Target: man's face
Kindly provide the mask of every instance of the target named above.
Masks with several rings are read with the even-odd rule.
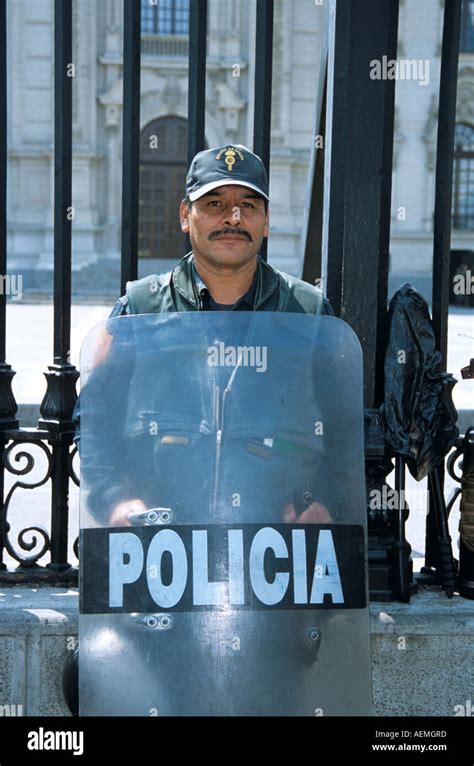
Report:
[[[181,230],[189,235],[194,254],[212,266],[224,266],[239,267],[256,258],[264,236],[268,236],[269,218],[265,211],[264,200],[250,188],[237,185],[229,185],[216,188],[193,202],[190,211],[184,201],[180,205]]]

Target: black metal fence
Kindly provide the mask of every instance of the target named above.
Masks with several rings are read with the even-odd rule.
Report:
[[[388,279],[395,80],[385,79],[375,85],[367,76],[369,60],[397,57],[398,0],[338,0],[331,7],[319,93],[315,94],[318,115],[314,135],[324,134],[325,146],[312,151],[312,183],[304,238],[304,276],[309,282],[323,275],[325,288],[337,314],[350,323],[360,338],[364,354],[365,405],[377,427],[377,413],[382,397]],[[68,562],[68,497],[70,482],[79,483],[73,464],[75,456],[73,414],[78,372],[69,362],[71,318],[71,229],[72,91],[74,79],[67,72],[72,60],[73,0],[56,0],[54,7],[54,358],[46,373],[47,385],[37,429],[21,428],[16,417],[17,407],[12,391],[13,371],[5,359],[6,319],[6,294],[0,295],[0,501],[0,582],[77,583],[77,569]],[[437,155],[432,307],[438,345],[446,362],[452,165],[461,0],[446,0],[443,33]],[[122,219],[121,291],[138,274],[140,75],[140,0],[124,0]],[[255,98],[253,147],[270,171],[273,0],[256,0]],[[188,160],[205,147],[205,113],[207,0],[190,0],[189,49]],[[410,598],[406,590],[397,586],[393,566],[393,542],[405,532],[378,515],[371,519],[371,592],[381,598]],[[6,0],[0,0],[0,274],[7,274],[6,232],[7,86]],[[49,533],[36,525],[22,530],[15,541],[10,538],[9,509],[14,492],[37,487],[51,483],[51,524]],[[367,449],[367,479],[381,486],[393,465],[377,438]],[[27,482],[35,462],[29,450],[33,444],[46,456],[47,469],[40,481]],[[428,516],[427,566],[435,564],[433,520]],[[7,570],[2,557],[4,551],[19,563],[15,571]],[[404,486],[404,466],[397,463],[397,486]],[[19,477],[5,494],[5,473]],[[49,551],[50,561],[42,568],[37,562]],[[362,199],[359,190],[366,180],[367,193]],[[347,119],[352,112],[359,116],[358,120]]]

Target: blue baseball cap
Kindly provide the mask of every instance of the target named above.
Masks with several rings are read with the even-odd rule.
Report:
[[[269,201],[269,194],[268,179],[265,167],[261,159],[246,147],[238,144],[227,144],[223,146],[199,152],[194,158],[189,169],[186,180],[185,195],[193,202],[205,194],[220,186],[229,185],[238,185],[250,188]]]

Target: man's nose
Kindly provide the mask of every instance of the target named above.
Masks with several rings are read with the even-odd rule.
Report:
[[[241,222],[240,207],[236,205],[229,205],[224,212],[225,212],[225,220],[226,224],[233,226],[240,225]]]

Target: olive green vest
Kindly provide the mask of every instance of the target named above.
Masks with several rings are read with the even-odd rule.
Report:
[[[193,255],[191,251],[181,259],[174,270],[163,274],[151,275],[127,284],[127,296],[131,314],[162,313],[169,312],[202,310],[202,302],[192,274],[192,265]],[[273,268],[257,255],[257,281],[253,309],[257,311],[267,311],[297,313],[320,314],[324,311],[323,293],[320,289],[292,276]]]

